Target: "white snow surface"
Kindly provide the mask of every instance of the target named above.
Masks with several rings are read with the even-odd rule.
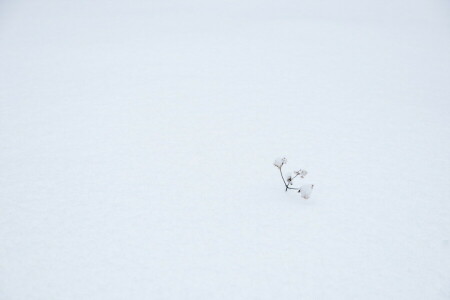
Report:
[[[450,25],[450,3],[442,0],[318,1],[195,0],[143,1],[105,1],[8,0],[0,2],[0,300],[162,299],[450,299]],[[315,184],[311,199],[304,200],[294,191],[286,192],[273,159],[286,155],[289,169],[305,168],[309,173],[302,182]]]

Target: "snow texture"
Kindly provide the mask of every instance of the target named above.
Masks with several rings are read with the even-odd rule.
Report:
[[[157,299],[450,299],[450,119],[450,4],[444,0],[317,1],[195,0],[145,1],[141,0],[0,1],[0,300]],[[314,183],[314,192],[307,201],[295,192],[287,192],[272,162],[277,155],[287,155],[288,167],[308,169],[308,182]]]

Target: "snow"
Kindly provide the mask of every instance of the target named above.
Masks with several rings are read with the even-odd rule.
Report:
[[[284,157],[280,158],[275,159],[274,163],[272,164],[276,167],[280,169],[281,168],[286,164],[287,164],[287,159]]]
[[[309,199],[311,195],[314,185],[311,184],[301,185],[299,192],[304,199]]]
[[[66,1],[46,0],[38,1],[2,1],[0,9],[0,300],[100,299],[450,299],[450,134],[450,35],[448,2],[439,0],[343,1],[179,1]],[[286,192],[272,159],[285,154],[289,168],[305,168],[310,173],[298,182],[314,184],[314,191],[307,201],[294,191]]]

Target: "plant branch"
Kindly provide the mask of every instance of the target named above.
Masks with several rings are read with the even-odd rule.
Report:
[[[289,189],[294,190],[298,190],[299,192],[300,188],[296,188],[290,187],[289,186],[286,182],[283,175],[282,170],[281,171],[282,165],[280,168],[279,166],[280,174],[286,189],[284,190],[287,191]],[[297,175],[292,178],[294,178],[298,176],[298,173]]]
[[[291,173],[289,173],[285,179],[282,168],[287,162],[287,158],[283,157],[275,160],[273,164],[275,166],[279,169],[280,175],[282,179],[285,189],[286,193],[289,190],[294,190],[301,194],[301,197],[305,199],[309,199],[310,196],[314,185],[310,184],[302,185],[299,187],[293,187],[293,182],[295,178],[299,177],[303,179],[308,173],[306,170],[300,169]]]

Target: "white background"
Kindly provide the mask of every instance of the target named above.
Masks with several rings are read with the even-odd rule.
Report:
[[[0,300],[157,299],[450,299],[450,120],[450,4],[444,0],[322,1],[236,1],[105,1],[0,1]],[[287,169],[304,168],[310,172],[303,182],[316,184],[309,201],[292,192],[286,193],[272,160],[284,154],[288,159]]]

